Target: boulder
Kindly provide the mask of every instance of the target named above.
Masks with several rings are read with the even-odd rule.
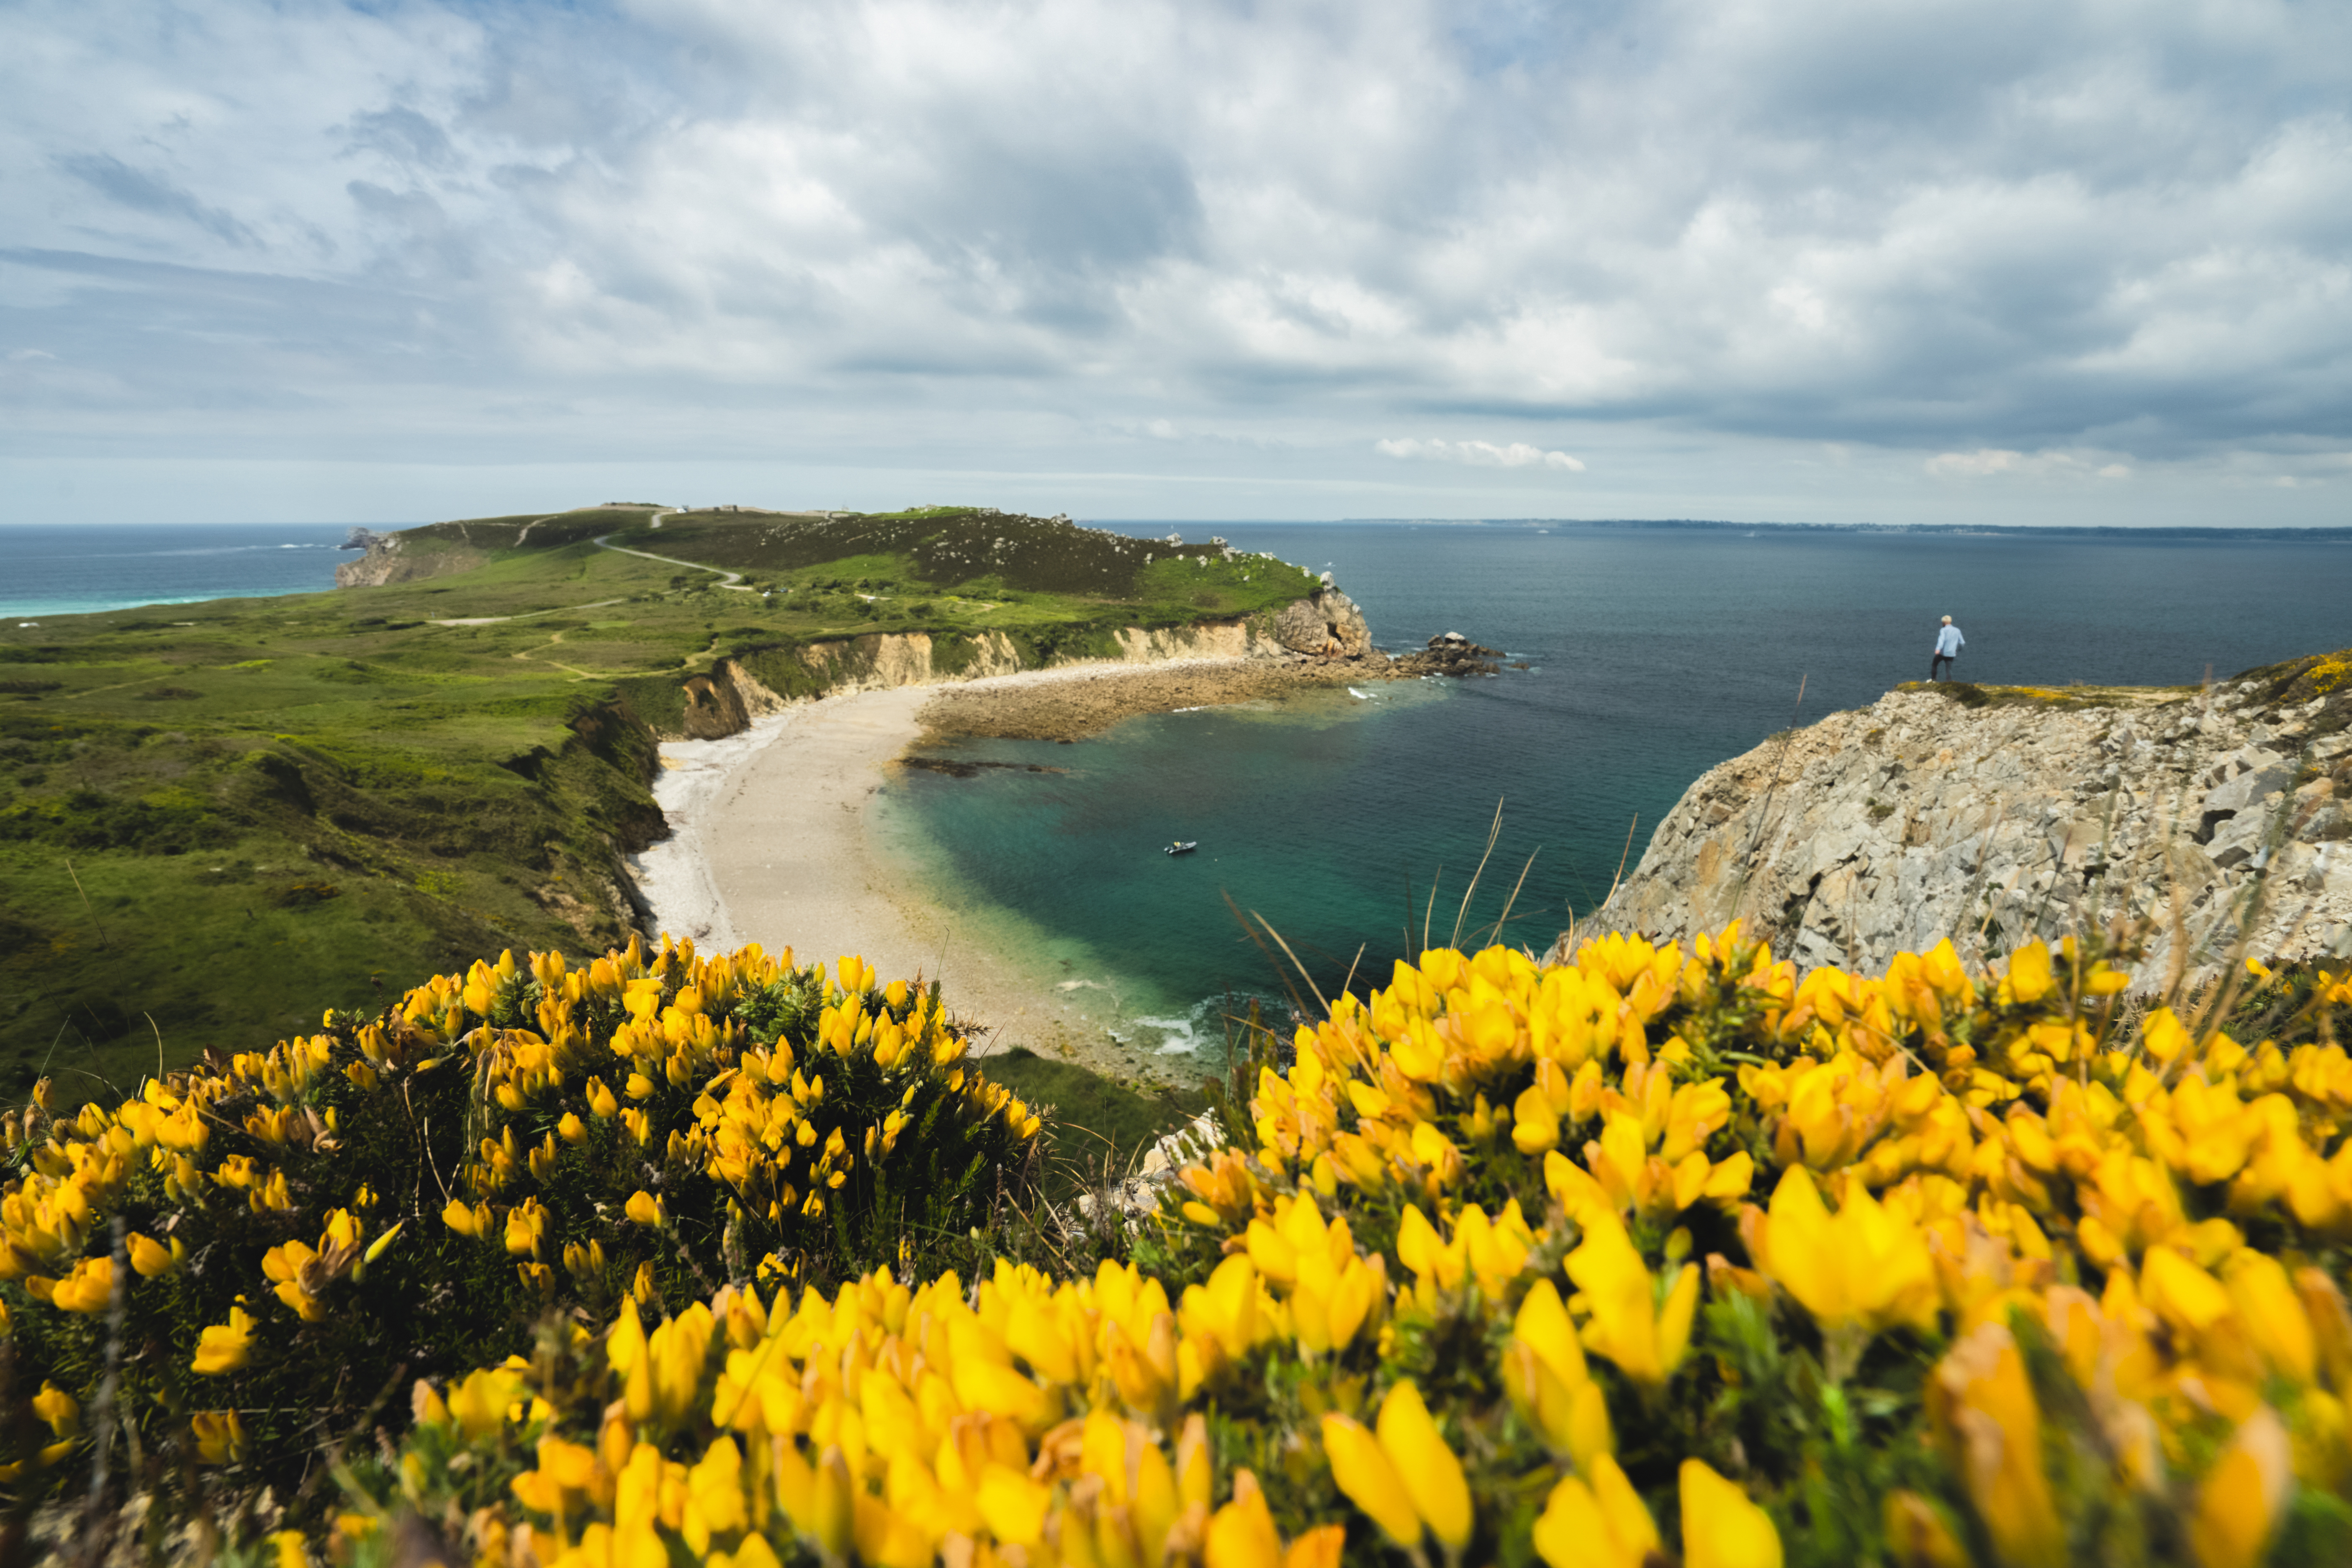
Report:
[[[1312,656],[1355,658],[1364,656],[1372,647],[1368,626],[1359,607],[1344,593],[1326,585],[1307,598],[1295,601],[1279,614],[1275,624],[1275,639],[1290,651]]]

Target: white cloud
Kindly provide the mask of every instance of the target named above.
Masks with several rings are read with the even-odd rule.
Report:
[[[1390,458],[1454,463],[1475,467],[1514,468],[1537,468],[1582,473],[1585,464],[1570,454],[1519,442],[1499,445],[1482,440],[1448,441],[1440,439],[1393,438],[1378,440],[1374,449]]]
[[[1970,479],[2003,475],[2028,476],[2040,479],[2121,480],[2134,477],[2133,467],[2126,461],[2100,461],[2100,454],[2046,450],[2030,455],[2009,449],[1982,448],[1969,452],[1944,452],[1927,459],[1922,467],[1929,476],[1939,479]]]
[[[1092,470],[1146,429],[1179,452],[1287,451],[1339,481],[1400,483],[1380,428],[1475,428],[1484,440],[1424,439],[1411,453],[1453,487],[1503,486],[1574,463],[1538,443],[1676,449],[1659,473],[1717,476],[1762,500],[1797,453],[1818,485],[1789,504],[1912,506],[1972,478],[2087,492],[2103,470],[2271,477],[2352,425],[2352,9],[2265,0],[1967,0],[1873,8],[1838,0],[1529,6],[1522,0],[1280,0],[1240,8],[1164,0],[634,1],[614,7],[425,0],[16,0],[0,19],[0,342],[41,342],[58,365],[10,362],[0,382],[0,456],[85,452],[92,463],[157,450],[443,462],[553,460],[580,452],[669,462],[785,451],[885,468],[964,451],[1036,473]]]
[[[1946,452],[1928,459],[1924,466],[1927,473],[1937,478],[1981,477],[2015,471],[2024,461],[2022,455],[2015,451],[1984,448],[1969,453]]]

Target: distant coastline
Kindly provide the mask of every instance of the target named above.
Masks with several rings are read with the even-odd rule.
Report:
[[[1479,519],[1357,518],[1336,520],[1348,524],[1430,527],[1570,528],[1671,531],[1714,531],[1983,536],[2015,536],[2123,540],[2273,541],[2300,542],[2352,542],[2352,527],[2235,527],[2202,525],[2131,527],[2079,525],[1936,524],[1803,522],[1680,519],[1601,519],[1531,517]]]

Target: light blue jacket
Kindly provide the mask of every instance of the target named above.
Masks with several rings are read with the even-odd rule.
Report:
[[[1964,639],[1958,627],[1954,625],[1946,625],[1941,627],[1937,635],[1934,651],[1939,657],[1955,657],[1964,645]]]

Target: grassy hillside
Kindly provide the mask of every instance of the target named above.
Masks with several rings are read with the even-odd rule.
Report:
[[[652,524],[649,509],[598,509],[438,523],[400,534],[403,555],[446,553],[455,571],[404,584],[68,617],[0,629],[0,1100],[20,1097],[45,1069],[71,1098],[216,1047],[247,1049],[310,1021],[322,1001],[363,1007],[467,953],[506,946],[597,951],[624,938],[630,915],[614,862],[663,831],[648,792],[656,731],[677,726],[683,681],[729,658],[801,692],[817,684],[794,655],[805,644],[875,632],[926,632],[947,641],[1001,632],[1034,665],[1109,650],[1112,630],[1272,611],[1312,584],[1299,568],[965,508],[862,517],[704,512]]]

